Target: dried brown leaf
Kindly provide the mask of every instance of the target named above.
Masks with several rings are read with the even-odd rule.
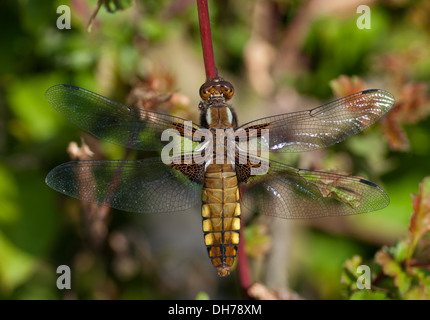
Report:
[[[405,132],[399,123],[391,117],[384,117],[381,121],[381,130],[385,138],[388,142],[391,149],[398,151],[408,151],[410,146],[409,141]]]
[[[399,94],[396,98],[397,102],[387,117],[392,118],[400,123],[410,124],[415,123],[423,119],[429,115],[430,111],[430,98],[427,94],[427,83],[408,83],[403,86]]]
[[[358,77],[356,76],[352,76],[352,77],[344,75],[342,75],[336,79],[330,81],[330,85],[336,97],[344,97],[352,94],[357,92],[365,90],[364,82]]]
[[[410,259],[416,246],[418,242],[422,237],[425,234],[430,231],[430,176],[427,176],[420,184],[419,191],[418,195],[412,195],[413,213],[411,219],[409,230],[412,240],[409,256]]]

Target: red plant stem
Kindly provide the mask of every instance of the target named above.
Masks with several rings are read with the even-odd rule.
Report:
[[[203,54],[205,68],[206,78],[209,79],[217,77],[217,72],[215,64],[212,42],[210,23],[208,5],[206,0],[197,0],[197,7],[199,19],[199,23]]]
[[[248,289],[250,288],[252,284],[249,264],[245,249],[245,242],[246,244],[244,233],[244,218],[241,219],[240,238],[238,252],[238,272],[239,280],[242,291],[243,296],[246,298],[250,298],[248,293]]]

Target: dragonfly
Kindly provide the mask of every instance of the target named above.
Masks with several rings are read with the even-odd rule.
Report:
[[[132,160],[93,160],[68,162],[60,165],[50,171],[46,179],[48,186],[66,195],[82,200],[130,212],[153,213],[181,212],[197,205],[201,206],[204,241],[209,257],[219,276],[229,276],[237,256],[243,208],[266,215],[289,219],[296,219],[351,215],[379,210],[389,205],[389,198],[385,191],[376,184],[359,177],[335,173],[301,169],[266,158],[262,150],[270,152],[304,152],[328,147],[362,131],[378,121],[394,104],[394,97],[384,90],[370,89],[347,96],[309,110],[282,114],[255,120],[239,126],[237,115],[229,101],[234,95],[234,85],[219,77],[206,80],[199,90],[201,101],[199,105],[200,117],[199,124],[177,117],[119,103],[79,87],[63,84],[54,86],[47,90],[46,98],[57,111],[78,127],[98,138],[127,148],[144,151],[162,151],[177,138],[181,139],[173,147],[182,147],[189,142],[188,149],[180,148],[166,154],[171,155],[169,163],[161,156]],[[232,139],[217,139],[220,133],[227,131],[234,134]],[[222,162],[214,156],[227,155]],[[166,140],[165,133],[169,132],[173,135]],[[252,143],[256,148],[245,148]]]

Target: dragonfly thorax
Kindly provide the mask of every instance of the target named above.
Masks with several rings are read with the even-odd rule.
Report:
[[[222,129],[237,128],[237,120],[236,115],[233,109],[229,105],[224,104],[223,106],[212,106],[203,111],[201,117],[201,125],[209,129]]]

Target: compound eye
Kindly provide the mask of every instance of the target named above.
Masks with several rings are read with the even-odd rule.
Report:
[[[209,99],[211,94],[213,90],[213,88],[204,86],[203,84],[200,89],[200,96],[203,100],[207,100]]]
[[[222,93],[223,96],[225,100],[227,100],[231,99],[234,93],[234,89],[231,83],[227,81],[222,80],[219,78],[215,78],[209,80],[202,85],[199,90],[200,96],[203,100],[209,100],[211,96],[215,91],[218,94]]]
[[[232,98],[234,94],[234,88],[231,83],[227,82],[228,81],[223,81],[223,82],[220,86],[221,89],[223,93],[225,99],[228,100]]]

